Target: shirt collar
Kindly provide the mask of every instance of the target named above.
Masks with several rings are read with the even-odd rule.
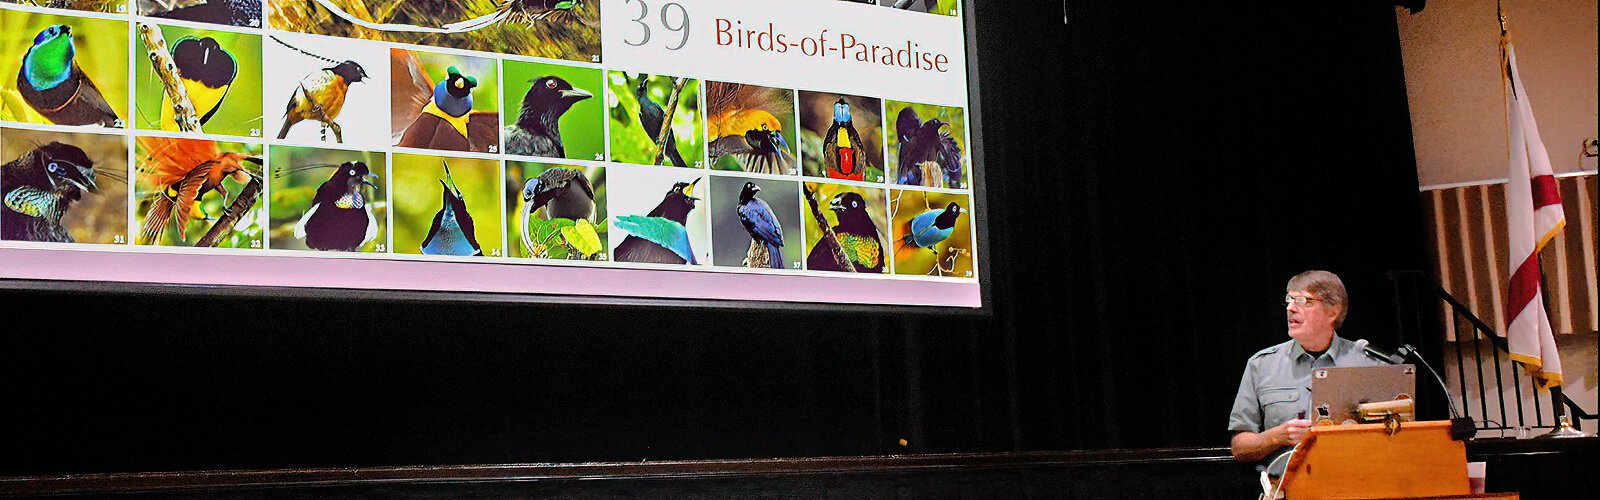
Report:
[[[1336,334],[1335,334],[1330,343],[1328,350],[1324,352],[1324,356],[1329,358],[1330,361],[1335,361],[1344,355],[1349,349],[1353,342],[1344,339]],[[1315,361],[1297,340],[1290,340],[1291,345],[1289,354],[1291,359],[1296,360],[1302,359],[1302,357]]]

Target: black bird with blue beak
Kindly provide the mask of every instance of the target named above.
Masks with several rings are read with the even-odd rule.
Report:
[[[93,162],[81,148],[58,142],[51,142],[25,153],[19,158],[0,167],[0,191],[3,195],[3,206],[0,210],[0,239],[19,241],[74,242],[73,238],[62,224],[61,220],[73,203],[81,199],[84,192],[98,192]]]
[[[378,227],[377,220],[372,211],[372,200],[366,194],[368,187],[376,192],[378,176],[370,171],[365,162],[344,162],[338,166],[334,174],[319,186],[310,207],[295,226],[294,236],[304,240],[305,244],[312,249],[330,251],[357,251],[376,238]]]

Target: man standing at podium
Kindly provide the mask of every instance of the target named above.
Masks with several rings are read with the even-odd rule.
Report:
[[[1288,341],[1258,351],[1248,359],[1229,420],[1228,429],[1234,432],[1231,443],[1232,455],[1240,461],[1260,461],[1271,475],[1280,476],[1289,460],[1280,458],[1304,438],[1311,425],[1308,419],[1311,378],[1313,369],[1332,367],[1373,366],[1382,364],[1363,354],[1353,341],[1339,337],[1336,330],[1344,322],[1348,303],[1346,289],[1337,275],[1327,271],[1309,270],[1295,276],[1287,283],[1285,301]]]

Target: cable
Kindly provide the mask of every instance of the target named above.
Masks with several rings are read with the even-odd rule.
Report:
[[[1286,465],[1284,473],[1279,479],[1267,499],[1268,500],[1275,500],[1281,492],[1282,485],[1286,480],[1290,472]],[[1301,443],[1297,443],[1290,451],[1269,462],[1267,468],[1269,472],[1279,459],[1291,459],[1304,442],[1303,438]]]
[[[1408,356],[1416,359],[1424,365],[1434,377],[1443,391],[1448,403],[1447,406],[1452,419],[1460,418],[1461,413],[1457,411],[1456,402],[1450,393],[1448,386],[1443,379],[1420,354],[1415,347],[1409,344],[1404,344],[1399,349],[1401,356]]]

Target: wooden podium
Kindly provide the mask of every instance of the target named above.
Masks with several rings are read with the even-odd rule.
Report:
[[[1402,422],[1393,434],[1384,424],[1335,425],[1313,427],[1291,459],[1282,480],[1282,488],[1287,500],[1330,499],[1371,499],[1464,496],[1470,492],[1464,443],[1451,439],[1449,421]]]

